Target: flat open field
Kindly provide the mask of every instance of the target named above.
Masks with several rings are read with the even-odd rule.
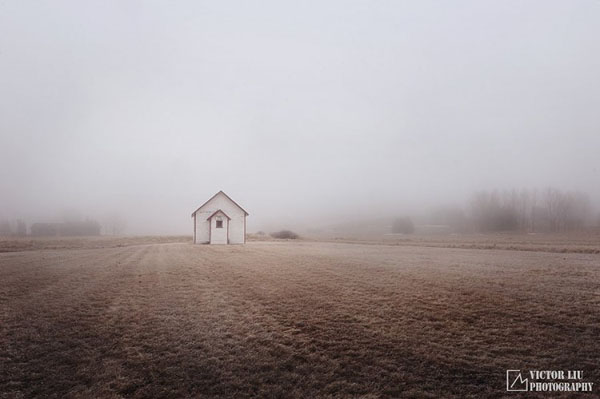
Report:
[[[365,236],[354,238],[339,237],[329,241],[338,242],[373,244],[382,244],[402,246],[418,246],[448,248],[477,249],[497,249],[542,252],[567,253],[579,253],[600,254],[600,231],[594,230],[586,232],[561,233],[517,234],[513,233],[471,234],[415,235],[392,234],[374,237]]]
[[[199,246],[174,242],[84,249],[47,249],[0,253],[0,397],[306,397],[412,397],[449,398],[520,397],[504,390],[506,369],[584,370],[584,380],[595,383],[593,396],[600,392],[600,255],[592,253],[563,253],[316,242],[253,242],[243,246]]]

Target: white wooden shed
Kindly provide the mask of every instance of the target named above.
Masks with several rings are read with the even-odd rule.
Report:
[[[245,210],[221,190],[212,197],[191,214],[194,222],[194,244],[244,244],[246,240],[246,218],[249,214]]]

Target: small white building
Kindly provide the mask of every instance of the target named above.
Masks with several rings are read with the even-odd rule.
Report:
[[[244,244],[246,240],[246,218],[249,214],[240,206],[222,191],[221,190],[191,214],[194,222],[194,244]]]

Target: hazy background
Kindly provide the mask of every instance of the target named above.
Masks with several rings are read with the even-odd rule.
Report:
[[[191,212],[221,188],[249,211],[248,230],[325,224],[353,218],[410,212],[441,204],[463,204],[474,190],[551,186],[588,192],[595,207],[600,201],[600,1],[354,1],[279,2],[21,1],[0,1],[0,217],[25,219],[28,223],[54,220],[69,212],[97,218],[116,212],[127,218],[127,233],[191,233]]]

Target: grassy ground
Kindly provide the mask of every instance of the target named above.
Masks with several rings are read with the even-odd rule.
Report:
[[[0,253],[5,252],[15,252],[35,250],[58,249],[110,248],[113,247],[122,247],[134,245],[182,242],[192,243],[192,236],[106,236],[84,237],[4,237],[0,236]]]
[[[505,369],[549,369],[584,370],[584,379],[600,385],[600,257],[590,254],[451,249],[405,246],[307,242],[256,242],[243,246],[195,246],[185,243],[114,246],[99,248],[0,253],[0,397],[367,397],[477,398],[505,396]]]
[[[585,232],[559,233],[543,233],[531,234],[523,233],[519,234],[511,233],[468,234],[410,235],[395,234],[371,236],[347,237],[338,237],[330,241],[352,243],[397,245],[402,246],[417,246],[447,248],[512,250],[540,252],[565,253],[579,253],[600,254],[600,231],[594,230]]]

